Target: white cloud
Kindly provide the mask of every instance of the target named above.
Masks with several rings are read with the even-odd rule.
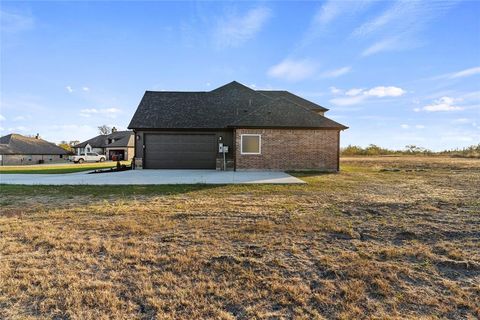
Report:
[[[379,86],[371,89],[367,91],[364,91],[364,94],[369,96],[382,97],[396,97],[404,95],[406,91],[398,87],[390,86],[387,87],[383,86]]]
[[[121,110],[117,108],[107,108],[101,109],[91,108],[88,108],[80,110],[80,116],[85,117],[90,117],[93,115],[103,116],[112,117],[116,117],[117,114],[121,112]]]
[[[343,93],[343,90],[337,88],[333,86],[329,88],[331,93],[335,95],[337,95]]]
[[[255,36],[262,28],[267,21],[271,16],[271,9],[264,7],[258,7],[248,11],[244,16],[232,15],[220,21],[214,34],[215,40],[219,47],[237,47]]]
[[[313,75],[317,67],[314,63],[308,60],[296,60],[286,59],[278,64],[271,67],[268,71],[268,75],[275,78],[282,79],[290,81],[297,81],[305,79]]]
[[[74,91],[72,87],[70,86],[66,86],[65,89],[70,93],[72,93]]]
[[[82,87],[82,90],[86,92],[90,91],[90,88],[88,87]]]
[[[0,114],[0,121],[5,121],[6,119],[4,116]]]
[[[407,124],[401,124],[401,128],[403,129],[407,129],[411,127]]]
[[[362,93],[363,91],[363,89],[357,88],[352,88],[345,92],[345,95],[350,96],[356,96]]]
[[[325,73],[322,73],[321,77],[326,78],[333,78],[338,77],[345,74],[349,73],[351,71],[351,67],[350,66],[347,66],[340,68],[324,72]]]
[[[453,111],[463,110],[464,108],[459,106],[455,106],[453,105],[458,99],[457,100],[453,98],[446,96],[445,97],[441,97],[440,99],[434,101],[434,103],[425,106],[421,108],[415,108],[414,111],[418,112],[424,110],[422,111],[432,112]]]
[[[403,95],[407,92],[403,89],[398,87],[390,86],[379,86],[369,89],[353,88],[345,91],[334,87],[330,87],[332,94],[337,95],[343,95],[342,97],[338,97],[330,100],[331,103],[341,106],[346,106],[358,104],[370,98],[398,97]]]
[[[356,95],[358,96],[347,97],[343,97],[331,99],[330,102],[336,105],[341,106],[348,106],[358,104],[365,100],[368,97],[364,95]]]
[[[465,77],[473,75],[480,74],[480,67],[475,67],[467,69],[451,74],[450,77],[451,78],[458,78]]]
[[[415,125],[415,128],[419,129],[423,129],[426,127],[423,125]]]

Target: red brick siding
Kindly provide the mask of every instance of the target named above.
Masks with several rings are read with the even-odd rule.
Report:
[[[300,170],[305,169],[329,171],[337,171],[338,165],[338,144],[339,135],[338,130],[315,130],[283,129],[236,129],[235,142],[236,168],[239,170],[250,170],[254,169],[263,170]],[[261,134],[261,155],[241,155],[241,134]]]

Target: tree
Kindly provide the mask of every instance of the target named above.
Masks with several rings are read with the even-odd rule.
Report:
[[[73,152],[73,149],[71,145],[66,141],[61,141],[59,145],[58,146],[70,153]]]
[[[112,128],[106,125],[103,125],[98,127],[99,133],[102,135],[107,135],[111,133],[112,132]]]

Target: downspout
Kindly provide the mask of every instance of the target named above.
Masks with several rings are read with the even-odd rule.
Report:
[[[340,131],[342,130],[338,130],[337,135],[337,172],[341,171],[340,170]]]
[[[233,141],[232,145],[233,157],[233,170],[236,171],[236,143],[237,139],[236,134],[236,128],[234,128],[233,131]]]
[[[133,152],[134,154],[132,158],[132,169],[137,169],[135,168],[136,164],[136,148],[137,142],[136,144],[137,139],[137,135],[135,131],[136,130],[133,130],[134,136],[134,150]],[[127,149],[126,147],[127,153],[127,160],[129,155],[128,152],[128,142],[127,145]]]

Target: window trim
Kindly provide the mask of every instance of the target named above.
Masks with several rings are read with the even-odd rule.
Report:
[[[240,151],[241,155],[261,155],[262,145],[262,141],[261,134],[241,134],[241,136]],[[245,136],[255,136],[259,138],[259,152],[243,152],[243,137]]]

